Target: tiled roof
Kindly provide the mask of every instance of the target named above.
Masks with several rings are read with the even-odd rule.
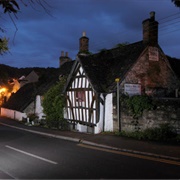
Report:
[[[132,66],[136,61],[145,48],[146,47],[143,43],[142,41],[123,46],[108,50],[105,50],[97,54],[92,55],[88,56],[79,56],[79,61],[82,66],[83,67],[88,78],[93,86],[94,89],[98,92],[102,92],[107,93],[113,91],[116,85],[115,80],[117,78],[123,79],[123,78],[126,73]]]
[[[34,83],[29,83],[24,86],[18,91],[14,94],[13,93],[7,103],[6,103],[1,107],[5,108],[15,110],[22,112],[23,112],[24,109],[34,100],[35,96],[34,91],[35,93],[35,87]]]
[[[59,75],[61,76],[62,75],[69,75],[72,67],[75,61],[69,61],[65,63],[60,67]]]

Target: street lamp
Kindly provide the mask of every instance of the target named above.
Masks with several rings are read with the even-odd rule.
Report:
[[[0,104],[1,106],[4,102],[4,97],[6,90],[6,88],[1,88],[0,91],[0,97],[1,99]]]
[[[121,132],[121,128],[120,115],[120,110],[119,97],[119,88],[120,90],[119,86],[120,78],[116,78],[115,81],[117,84],[117,119],[119,126],[119,132]]]

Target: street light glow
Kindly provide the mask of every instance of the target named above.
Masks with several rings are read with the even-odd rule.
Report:
[[[6,92],[7,89],[5,88],[1,88],[0,91],[0,93],[2,93]]]

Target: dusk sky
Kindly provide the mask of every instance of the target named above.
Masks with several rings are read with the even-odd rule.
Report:
[[[175,7],[171,0],[45,0],[51,6],[45,5],[50,13],[48,13],[40,6],[31,7],[30,4],[27,8],[20,3],[20,11],[17,15],[17,19],[12,15],[14,22],[9,18],[8,14],[1,16],[1,27],[5,29],[5,33],[1,33],[1,37],[5,37],[9,38],[9,45],[10,51],[2,56],[1,55],[0,63],[14,67],[59,67],[59,59],[61,51],[68,52],[70,58],[75,59],[79,49],[79,39],[82,35],[82,31],[86,31],[86,35],[89,39],[89,51],[95,53],[105,48],[107,49],[115,47],[115,45],[125,42],[131,43],[142,40],[142,21],[150,17],[149,13],[154,10],[156,14],[156,19],[159,23],[159,44],[164,53],[173,57],[180,58],[180,8]],[[24,0],[25,3],[29,1]],[[16,32],[16,26],[18,29]]]

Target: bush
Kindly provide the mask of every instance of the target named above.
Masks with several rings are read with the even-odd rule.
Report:
[[[160,127],[154,128],[150,128],[145,130],[144,133],[144,139],[152,140],[161,141],[167,141],[177,136],[177,135],[173,130],[172,126],[171,126],[168,124],[161,124]]]
[[[68,129],[68,122],[66,120],[62,119],[58,120],[57,118],[56,120],[50,119],[46,119],[46,126],[49,128],[53,128],[57,129],[66,130]]]
[[[38,116],[36,114],[32,113],[33,114],[29,114],[28,117],[30,122],[31,122],[38,119]]]
[[[153,108],[155,106],[152,104],[152,100],[146,95],[136,95],[134,96],[130,96],[132,97],[127,96],[123,96],[121,100],[128,108],[132,114],[133,118],[136,119],[137,119],[142,116],[144,110],[148,110]]]
[[[153,128],[149,128],[143,131],[127,132],[124,131],[116,133],[116,135],[128,137],[137,139],[141,140],[145,140],[162,141],[173,141],[180,142],[180,135],[177,134],[172,127],[167,123],[165,124],[161,124],[160,127]]]
[[[66,78],[63,78],[63,79],[51,88],[49,90],[45,95],[43,101],[43,110],[46,115],[46,126],[50,127],[48,128],[66,129],[67,125],[67,124],[63,117],[65,101],[65,98],[61,93],[63,89]]]

